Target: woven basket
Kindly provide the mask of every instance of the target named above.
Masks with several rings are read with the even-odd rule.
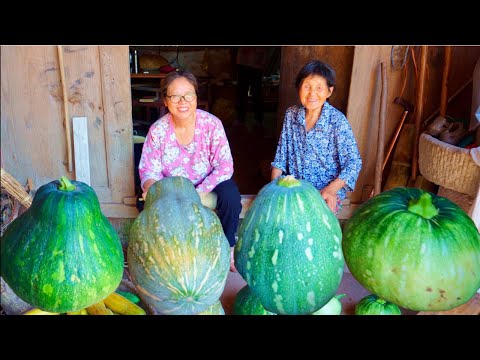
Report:
[[[436,184],[455,191],[475,197],[480,183],[480,166],[476,164],[471,155],[471,150],[457,147],[443,142],[425,133],[421,133],[419,141],[419,169],[421,174],[428,180]]]

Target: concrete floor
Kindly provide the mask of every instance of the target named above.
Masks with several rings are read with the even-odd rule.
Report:
[[[354,315],[355,306],[362,298],[371,293],[366,289],[346,270],[343,276],[339,287],[336,294],[346,294],[346,296],[341,299],[342,307],[342,315]],[[226,315],[232,315],[234,301],[237,294],[246,284],[246,283],[238,272],[229,272],[226,285],[223,293],[220,299]],[[402,312],[402,315],[415,315],[416,312],[401,308]]]

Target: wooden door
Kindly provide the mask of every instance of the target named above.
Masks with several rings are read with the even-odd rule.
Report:
[[[91,186],[96,191],[104,213],[108,217],[135,217],[138,213],[134,205],[135,201],[130,82],[128,46],[62,46],[69,118],[70,125],[73,117],[87,117]],[[65,129],[62,84],[60,80],[59,59],[56,46],[1,46],[1,120],[2,166],[23,184],[31,177],[37,188],[64,175],[71,179],[76,179],[74,163],[72,172],[68,172],[67,137]]]

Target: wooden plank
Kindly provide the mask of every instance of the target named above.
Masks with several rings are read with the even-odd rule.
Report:
[[[476,293],[474,297],[466,303],[455,308],[450,310],[444,311],[421,311],[416,315],[480,315],[480,294]]]
[[[74,154],[75,164],[75,172],[76,180],[91,185],[90,170],[89,152],[88,139],[87,117],[73,117],[72,121],[73,123]]]
[[[109,135],[105,132],[106,122],[105,117],[103,96],[102,71],[99,56],[99,46],[90,46],[81,45],[77,46],[63,46],[65,66],[66,87],[68,92],[68,99],[71,117],[87,117],[89,143],[90,179],[92,188],[96,191],[98,187],[109,187],[108,179],[110,174],[107,168],[107,144],[105,138]],[[111,198],[98,199],[103,202],[112,202]]]
[[[33,182],[39,187],[63,175],[68,174],[66,166],[67,162],[67,149],[63,122],[62,103],[62,97],[58,67],[57,51],[55,46],[1,46],[1,111],[0,111],[2,162],[3,167],[22,184],[25,184],[28,178],[32,178]]]
[[[374,173],[376,162],[377,139],[380,102],[381,83],[380,62],[389,62],[390,54],[390,47],[384,46],[355,46],[351,78],[346,116],[350,123],[357,142],[363,163],[361,172],[357,181],[355,190],[350,196],[350,200],[354,203],[358,203],[362,201],[362,192],[365,186],[369,186],[374,184]],[[390,138],[392,132],[390,122],[391,114],[390,109],[393,109],[394,115],[394,119],[399,120],[403,109],[397,106],[388,106],[387,110],[385,138]],[[391,89],[387,95],[387,105],[393,102],[394,96]],[[395,89],[395,82],[388,88]],[[390,77],[387,82],[391,83]]]
[[[108,186],[112,191],[112,202],[122,204],[124,197],[135,197],[133,145],[132,108],[129,65],[129,51],[128,46],[99,46],[99,52],[100,62],[103,105],[106,154],[106,161],[108,172]]]
[[[136,205],[137,198],[135,197],[125,197],[123,200],[123,204],[126,205]]]

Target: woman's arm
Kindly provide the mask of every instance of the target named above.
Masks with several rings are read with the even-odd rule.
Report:
[[[142,197],[145,199],[149,188],[153,183],[163,178],[162,171],[163,167],[161,161],[161,152],[158,139],[155,133],[155,127],[151,127],[146,137],[138,167],[141,184],[143,191]]]
[[[335,212],[337,204],[337,194],[340,189],[345,186],[345,181],[339,178],[337,178],[324,188],[320,191],[320,193],[327,205],[331,210],[333,212]]]
[[[147,179],[143,185],[143,190],[142,197],[145,201],[148,190],[157,180],[152,179]]]
[[[271,180],[273,180],[277,178],[282,175],[283,171],[281,169],[274,167],[272,167],[271,176]]]

